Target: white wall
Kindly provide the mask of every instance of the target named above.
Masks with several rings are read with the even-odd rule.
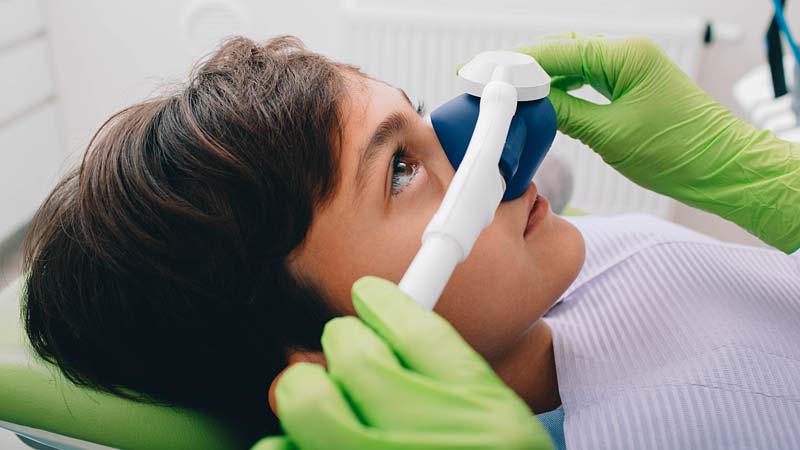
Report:
[[[192,39],[181,25],[187,10],[193,5],[205,2],[144,0],[132,2],[97,0],[70,2],[47,0],[47,11],[57,84],[64,106],[64,141],[69,152],[83,149],[94,131],[114,112],[153,93],[167,83],[184,80],[194,62],[213,47],[211,43]],[[310,46],[322,52],[330,52],[333,47],[331,25],[335,23],[335,2],[305,0],[293,0],[278,8],[271,7],[275,2],[258,1],[230,2],[243,5],[241,18],[230,21],[234,26],[216,23],[213,16],[201,21],[209,28],[220,27],[220,35],[229,34],[226,29],[256,38],[265,38],[277,34],[292,33],[303,37]]]
[[[38,0],[0,0],[0,267],[4,251],[3,241],[10,239],[24,226],[48,193],[56,180],[63,154],[60,147],[57,120],[56,90],[53,79],[41,5]]]
[[[78,2],[48,0],[46,4],[57,85],[64,115],[63,141],[68,152],[82,150],[94,131],[113,112],[150,94],[168,81],[182,81],[194,61],[211,47],[209,41],[191,38],[196,33],[181,26],[186,11],[193,6],[208,4],[212,6],[197,16],[199,27],[220,35],[232,32],[260,38],[287,33],[300,36],[311,48],[337,58],[347,60],[347,49],[341,47],[341,22],[338,1],[311,0],[275,1],[245,0],[222,2],[237,5],[241,16],[213,15],[213,4],[203,0],[114,2],[103,0],[85,0]],[[732,84],[746,71],[764,60],[763,38],[771,13],[771,2],[767,0],[578,0],[562,0],[558,2],[538,2],[527,0],[505,0],[492,3],[510,10],[540,11],[550,14],[624,17],[634,21],[642,17],[697,16],[740,25],[744,39],[737,45],[718,43],[706,48],[698,83],[721,103],[738,112],[731,93]],[[719,237],[744,242],[755,242],[734,226],[681,206],[676,213],[676,220]],[[488,3],[475,0],[407,0],[404,5],[457,10]],[[790,8],[789,23],[800,23],[800,8]],[[394,0],[370,0],[371,4],[398,5]]]
[[[183,79],[192,63],[210,47],[192,41],[181,28],[181,20],[190,6],[209,2],[140,0],[136,2],[113,2],[98,0],[71,2],[48,0],[46,4],[57,77],[66,115],[65,135],[68,148],[74,149],[85,143],[89,135],[111,112],[142,98],[167,81]],[[735,108],[731,92],[732,83],[748,69],[763,60],[763,35],[769,20],[771,8],[770,0],[674,0],[666,1],[644,0],[563,0],[559,2],[535,2],[518,0],[495,1],[510,10],[542,11],[551,14],[625,17],[635,21],[637,17],[698,16],[741,25],[745,37],[739,45],[713,44],[707,48],[699,82],[713,96],[728,107]],[[235,0],[228,3],[240,6],[245,20],[230,29],[258,38],[287,33],[299,35],[311,48],[333,56],[347,58],[347,49],[339,49],[339,2],[320,0],[275,1]],[[462,9],[467,5],[486,3],[467,0],[415,0],[404,4],[427,7]],[[790,20],[800,16],[790,7]],[[209,29],[214,27],[213,18],[208,18]],[[371,0],[372,5],[382,0]]]

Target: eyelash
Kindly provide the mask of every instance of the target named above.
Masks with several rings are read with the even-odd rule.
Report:
[[[420,100],[417,105],[416,108],[416,112],[421,116],[425,114],[426,110],[426,106],[424,102]]]
[[[407,149],[403,144],[399,145],[394,154],[391,161],[391,195],[396,196],[406,188],[412,181],[418,172],[418,162],[410,160]],[[409,174],[399,175],[395,174],[396,165],[401,161],[409,167],[411,172]],[[399,179],[406,176],[405,184],[401,185]]]

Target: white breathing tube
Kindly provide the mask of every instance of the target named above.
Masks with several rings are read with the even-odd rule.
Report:
[[[519,101],[543,98],[549,93],[550,78],[530,56],[512,52],[485,52],[477,56],[459,71],[459,80],[467,92],[480,97],[480,109],[476,125],[465,155],[439,207],[423,233],[421,247],[399,283],[399,288],[428,310],[432,310],[457,265],[465,260],[482,230],[491,224],[506,187],[498,166],[511,122]]]

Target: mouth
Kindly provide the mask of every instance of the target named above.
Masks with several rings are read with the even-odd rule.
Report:
[[[539,223],[541,223],[548,213],[550,208],[548,200],[543,196],[539,194],[534,183],[531,183],[524,195],[528,201],[529,211],[523,237],[527,237],[530,232],[536,228]]]

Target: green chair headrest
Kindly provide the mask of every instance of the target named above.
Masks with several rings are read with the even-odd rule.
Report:
[[[218,450],[247,448],[249,444],[220,421],[192,411],[140,403],[79,387],[64,379],[55,368],[31,357],[21,326],[19,303],[22,282],[18,279],[0,293],[0,421],[47,431],[74,438],[120,449],[177,450],[181,449],[194,450],[211,449]]]

